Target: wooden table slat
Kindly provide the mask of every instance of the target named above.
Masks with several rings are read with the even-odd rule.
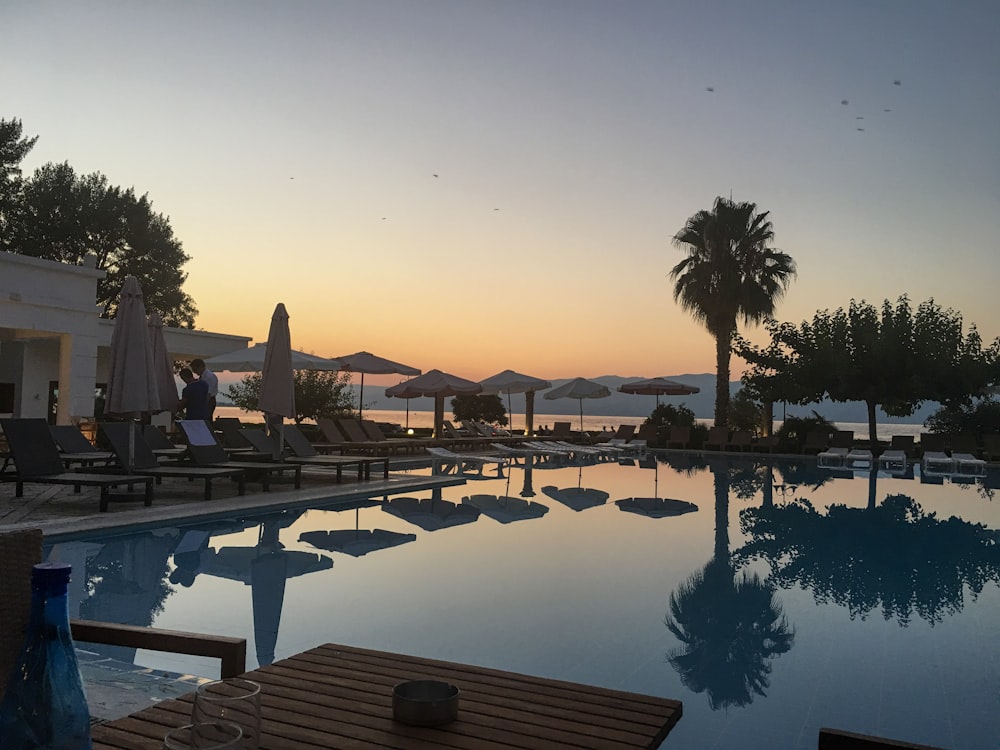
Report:
[[[331,644],[327,644],[245,674],[262,684],[262,750],[342,748],[400,748],[406,750],[449,748],[456,750],[542,750],[546,748],[589,748],[602,749],[657,748],[682,715],[679,701],[444,661]],[[94,750],[157,750],[167,729],[189,722],[192,698],[188,695],[93,728]],[[459,719],[443,727],[411,727],[392,720],[391,687],[402,680],[423,678],[442,679],[460,686]]]

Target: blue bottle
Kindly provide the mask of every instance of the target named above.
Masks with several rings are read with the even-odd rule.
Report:
[[[68,613],[68,588],[71,566],[64,563],[40,563],[33,567],[31,612],[23,648],[17,665],[10,675],[0,709],[0,750],[91,750],[90,718],[70,631]]]

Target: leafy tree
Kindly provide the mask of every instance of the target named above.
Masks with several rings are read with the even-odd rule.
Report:
[[[356,408],[352,399],[349,373],[306,370],[295,370],[294,375],[294,386],[296,414],[294,420],[297,424],[306,419],[316,419],[320,417],[333,417],[349,415]],[[229,385],[227,395],[234,405],[246,411],[259,411],[258,404],[262,377],[260,373],[251,373],[243,377],[241,382]]]
[[[931,432],[952,435],[968,434],[979,435],[1000,433],[1000,403],[992,398],[979,401],[970,405],[959,404],[953,407],[943,406],[927,418],[925,425]]]
[[[733,395],[730,405],[729,425],[735,430],[746,430],[755,435],[759,434],[763,421],[763,411],[760,405],[751,397],[746,388],[742,388]]]
[[[190,259],[174,235],[168,219],[154,211],[147,195],[137,197],[132,188],[124,189],[109,185],[107,178],[100,173],[78,176],[70,165],[49,163],[38,169],[30,179],[24,181],[19,199],[9,214],[8,241],[15,252],[61,262],[80,264],[89,251],[96,255],[96,267],[106,272],[106,277],[98,282],[97,301],[104,317],[114,317],[121,288],[127,275],[134,275],[141,280],[147,309],[159,311],[166,325],[192,327],[197,310],[192,300],[181,288],[188,275],[180,269]]]
[[[8,227],[11,213],[19,200],[23,182],[20,164],[34,146],[38,137],[26,138],[22,136],[23,129],[21,120],[15,119],[9,120],[0,119],[0,250],[11,250]]]
[[[930,300],[920,304],[914,313],[905,294],[895,306],[887,299],[880,310],[865,301],[851,301],[848,310],[818,311],[813,318],[798,325],[771,321],[767,325],[772,338],[770,345],[760,349],[737,337],[735,351],[752,365],[742,379],[751,391],[793,403],[814,403],[826,396],[835,401],[863,401],[867,404],[870,438],[876,440],[876,407],[893,416],[908,416],[925,400],[938,401],[951,406],[970,403],[973,397],[997,379],[1000,366],[1000,338],[985,350],[975,325],[964,335],[962,316],[950,309],[944,309]]]
[[[452,399],[451,404],[454,418],[459,421],[465,420],[480,421],[501,426],[506,426],[508,422],[506,409],[499,395],[457,395]]]
[[[814,410],[811,417],[790,416],[785,419],[777,432],[780,448],[783,452],[796,453],[801,453],[807,437],[810,432],[823,432],[829,435],[836,429],[835,425]]]
[[[728,425],[730,364],[733,337],[740,319],[747,324],[757,324],[773,316],[776,303],[783,295],[795,274],[796,266],[791,256],[768,246],[775,236],[768,212],[758,213],[754,203],[737,203],[718,196],[711,211],[702,210],[691,217],[672,242],[687,252],[688,256],[673,267],[669,275],[674,281],[674,299],[704,325],[716,341],[716,379],[715,426]]]

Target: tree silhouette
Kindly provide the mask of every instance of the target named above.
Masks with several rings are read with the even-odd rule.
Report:
[[[934,513],[925,513],[913,499],[905,495],[890,495],[878,506],[875,502],[874,482],[870,478],[868,507],[862,509],[833,504],[823,515],[807,499],[798,498],[783,506],[744,509],[740,514],[741,529],[752,539],[733,555],[738,562],[761,558],[769,563],[773,572],[768,580],[785,589],[797,585],[811,589],[818,603],[834,602],[846,607],[851,618],[865,618],[879,606],[885,619],[896,619],[902,627],[908,625],[914,612],[932,625],[962,610],[966,588],[974,601],[987,583],[1000,581],[1000,532],[953,517],[940,521]]]
[[[737,574],[729,556],[728,513],[730,485],[730,469],[727,462],[713,461],[716,528],[713,559],[702,570],[694,574],[671,594],[665,624],[684,646],[668,653],[669,662],[678,672],[684,685],[696,693],[707,692],[711,709],[748,705],[756,695],[765,696],[770,683],[771,660],[792,648],[794,636],[775,594],[775,587],[751,573]]]

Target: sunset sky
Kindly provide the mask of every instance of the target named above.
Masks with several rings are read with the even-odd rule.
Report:
[[[794,323],[858,299],[932,298],[977,324],[987,343],[1000,334],[996,286],[1000,273],[1000,4],[996,0],[756,1],[425,0],[141,2],[7,0],[0,11],[0,118],[18,118],[39,143],[23,165],[28,175],[43,163],[68,161],[80,174],[100,171],[114,184],[148,194],[191,256],[185,288],[199,307],[196,327],[264,339],[275,303],[288,307],[294,347],[327,357],[367,350],[424,369],[437,368],[477,380],[508,368],[550,379],[611,374],[638,377],[714,371],[714,341],[673,300],[668,270],[684,256],[670,241],[689,216],[724,194],[770,211],[778,247],[794,257],[800,272],[777,315]]]

